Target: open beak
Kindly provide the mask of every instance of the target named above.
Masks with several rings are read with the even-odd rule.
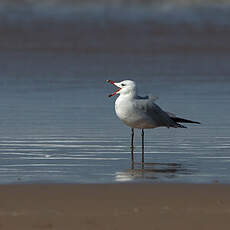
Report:
[[[113,93],[107,96],[110,97],[111,97],[117,94],[117,92],[118,92],[122,89],[116,85],[114,81],[110,80],[106,80],[107,82],[117,87],[118,89]]]

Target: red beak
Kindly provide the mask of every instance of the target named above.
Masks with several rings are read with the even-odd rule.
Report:
[[[115,92],[107,96],[110,97],[111,97],[117,94],[117,92],[118,92],[122,89],[114,84],[115,82],[111,80],[105,80],[109,83],[112,84],[118,88]]]

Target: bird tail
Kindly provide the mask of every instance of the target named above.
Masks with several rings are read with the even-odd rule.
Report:
[[[173,121],[181,123],[189,123],[198,124],[202,124],[199,122],[190,120],[177,117],[170,117]]]
[[[178,129],[179,128],[187,128],[187,127],[182,125],[178,123],[176,123]]]

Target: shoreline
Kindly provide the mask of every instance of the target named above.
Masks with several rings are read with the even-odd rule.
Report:
[[[0,229],[24,229],[90,229],[98,230],[109,229],[138,229],[142,228],[157,229],[197,229],[214,229],[229,229],[230,223],[230,185],[224,184],[17,184],[11,185],[0,185]]]

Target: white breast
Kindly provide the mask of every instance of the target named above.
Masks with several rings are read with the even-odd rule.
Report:
[[[115,111],[120,120],[126,124],[128,126],[134,128],[154,128],[157,126],[156,125],[150,117],[146,114],[144,110],[140,109],[138,109],[135,105],[134,100],[119,96],[116,101],[115,104]]]
[[[116,101],[115,104],[115,111],[118,117],[123,121],[127,120],[131,115],[132,117],[133,107],[133,106],[131,102],[129,101],[131,100],[125,100],[120,96],[119,96]]]

